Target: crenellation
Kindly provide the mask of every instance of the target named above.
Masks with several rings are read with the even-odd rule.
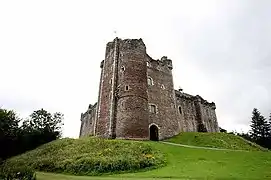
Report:
[[[111,42],[107,43],[106,48],[105,59],[100,63],[101,71],[98,102],[93,105],[89,105],[88,110],[81,114],[81,123],[80,136],[91,135],[107,138],[154,140],[158,140],[171,137],[181,132],[192,131],[197,131],[218,132],[219,130],[215,111],[216,107],[214,102],[210,103],[198,95],[194,96],[186,93],[181,89],[175,91],[174,86],[172,72],[173,67],[172,60],[167,58],[167,56],[162,56],[161,59],[155,60],[148,55],[146,51],[146,47],[142,39],[123,39],[116,38]]]

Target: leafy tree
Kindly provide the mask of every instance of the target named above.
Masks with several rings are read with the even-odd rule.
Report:
[[[251,129],[250,135],[252,140],[258,144],[262,146],[267,147],[267,141],[269,137],[270,131],[270,125],[267,121],[265,117],[257,110],[259,109],[254,108],[252,112]]]
[[[12,156],[16,155],[35,148],[40,145],[55,140],[61,136],[61,128],[63,124],[63,114],[57,112],[52,114],[43,109],[38,110],[33,112],[30,117],[22,122],[22,126],[19,126],[19,121],[23,121],[17,117],[15,112],[13,111],[0,108],[0,161]]]
[[[61,135],[61,128],[63,124],[63,114],[57,112],[53,114],[50,113],[43,109],[41,109],[36,111],[35,111],[31,114],[29,119],[25,120],[23,123],[23,129],[27,130],[28,131],[32,131],[49,132],[53,132],[57,134],[57,138],[59,138]]]
[[[19,127],[18,123],[19,123],[20,120],[19,120],[14,111],[4,109],[0,108],[0,138],[3,138],[5,136],[15,136]]]
[[[61,134],[61,126],[64,124],[62,123],[64,115],[58,112],[52,114],[43,109],[39,109],[41,110],[34,111],[27,120],[24,121],[22,127],[22,146],[26,147],[26,150],[33,149],[40,145],[44,144],[57,139],[60,138]]]
[[[16,151],[16,147],[15,149],[17,137],[19,129],[19,125],[18,125],[20,120],[19,119],[14,111],[8,110],[1,108],[0,109],[0,147],[1,145],[0,152],[0,163],[2,158],[3,159],[4,159],[10,156],[10,154],[14,154],[14,151]]]

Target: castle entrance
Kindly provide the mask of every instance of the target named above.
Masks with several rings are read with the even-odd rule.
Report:
[[[159,140],[158,131],[158,127],[155,125],[151,125],[149,130],[150,132],[150,140],[154,141],[158,141]]]

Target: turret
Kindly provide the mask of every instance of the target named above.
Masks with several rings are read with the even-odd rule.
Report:
[[[119,48],[119,62],[118,66],[119,70],[117,88],[117,105],[116,128],[116,138],[124,138],[143,139],[147,139],[149,135],[148,128],[148,105],[147,84],[146,47],[141,39],[128,39],[120,41]]]

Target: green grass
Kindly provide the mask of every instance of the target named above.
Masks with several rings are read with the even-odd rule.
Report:
[[[185,132],[164,141],[166,141],[181,144],[196,146],[207,147],[217,148],[230,149],[239,150],[258,151],[262,151],[267,150],[254,143],[248,141],[238,136],[230,134],[222,133],[207,133],[189,132]]]
[[[44,162],[39,159],[52,159],[58,165],[57,161],[70,163],[77,162],[77,158],[81,159],[95,156],[97,161],[102,162],[98,159],[106,159],[118,162],[124,163],[124,167],[134,167],[128,164],[136,164],[140,161],[154,163],[149,168],[137,169],[126,169],[126,172],[111,174],[104,173],[99,176],[73,176],[65,174],[60,174],[40,172],[37,173],[38,180],[94,180],[92,179],[103,180],[132,179],[130,180],[149,179],[222,179],[226,180],[231,179],[241,179],[245,180],[254,179],[271,179],[271,152],[267,151],[261,151],[263,149],[236,136],[218,133],[185,133],[168,140],[179,143],[202,146],[222,148],[240,149],[249,151],[237,151],[198,149],[189,148],[171,145],[158,142],[153,142],[147,141],[143,142],[119,140],[103,140],[94,138],[87,138],[76,140],[69,139],[59,140],[42,146],[35,150],[13,158],[9,159],[6,165],[11,166],[23,164],[27,164],[30,166]],[[163,166],[164,162],[164,157],[167,164]],[[121,160],[127,159],[127,161],[116,161]],[[152,167],[160,167],[158,168],[150,168]]]
[[[109,173],[130,172],[147,169],[156,168],[165,164],[164,159],[164,155],[148,144],[142,142],[117,140],[110,140],[87,137],[89,138],[73,139],[69,139],[69,138],[57,140],[53,142],[43,145],[36,149],[7,160],[4,165],[5,172],[11,171],[19,167],[30,167],[38,171],[53,172],[81,175],[96,175]]]
[[[48,180],[52,179],[59,180],[69,179],[74,180],[91,180],[95,179],[102,180],[106,180],[129,179],[133,180],[158,178],[159,179],[213,179],[242,179],[246,180],[259,179],[259,180],[266,179],[271,179],[271,152],[252,151],[248,152],[232,151],[220,151],[200,149],[196,149],[174,146],[166,144],[151,142],[144,142],[164,152],[166,156],[168,164],[164,167],[144,172],[130,173],[93,177],[69,176],[64,175],[43,173],[38,173],[38,180]]]

